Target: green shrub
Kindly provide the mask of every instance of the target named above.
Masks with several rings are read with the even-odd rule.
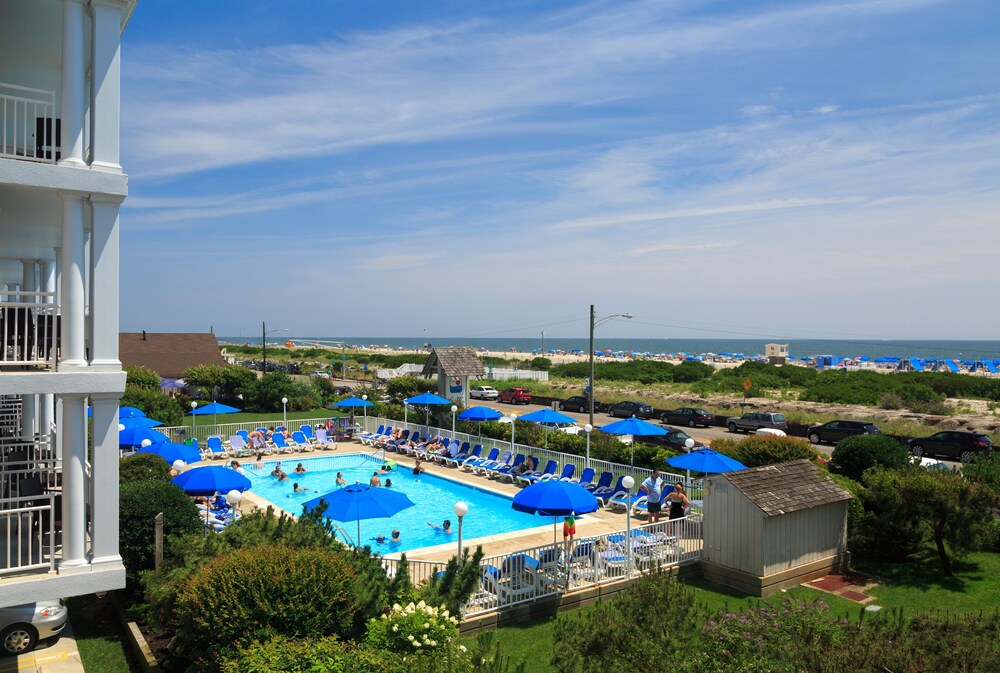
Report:
[[[343,638],[352,635],[354,612],[352,592],[355,587],[355,572],[343,556],[319,549],[296,549],[275,545],[244,549],[216,557],[196,571],[187,581],[177,597],[176,612],[178,628],[173,644],[178,655],[190,659],[203,669],[211,670],[214,663],[233,657],[240,648],[281,635],[307,638],[336,635]]]
[[[184,420],[184,410],[178,400],[172,396],[164,395],[158,388],[154,390],[146,389],[128,384],[120,401],[121,406],[133,406],[142,410],[149,417],[160,421],[169,426],[182,425]]]
[[[553,367],[551,359],[544,357],[535,357],[528,362],[531,369],[541,371],[548,371]]]
[[[407,656],[437,658],[452,647],[452,642],[458,638],[458,619],[442,607],[427,605],[423,600],[416,604],[410,603],[404,607],[397,604],[386,614],[369,622],[365,640],[368,646],[374,649],[384,650]]]
[[[157,455],[145,453],[137,453],[120,460],[119,475],[119,483],[123,484],[137,481],[148,480],[167,482],[171,480],[170,472],[171,468],[164,459]]]
[[[816,450],[805,440],[800,438],[774,435],[753,435],[743,439],[721,438],[712,440],[711,448],[732,458],[749,467],[778,464],[794,460],[805,459],[816,462],[819,456]]]
[[[120,516],[119,549],[126,568],[128,583],[134,587],[137,583],[140,571],[153,569],[155,551],[154,540],[154,518],[158,513],[163,512],[163,528],[165,537],[201,531],[203,524],[199,518],[199,512],[190,498],[178,487],[168,482],[151,480],[142,480],[121,484],[120,489]]]
[[[856,481],[860,481],[865,470],[877,466],[896,468],[908,465],[911,460],[909,452],[905,446],[895,439],[887,435],[875,434],[873,435],[857,435],[846,438],[838,443],[833,451],[829,467],[831,471],[848,477]]]
[[[223,661],[220,668],[223,673],[406,673],[407,669],[398,658],[389,652],[360,647],[355,644],[342,641],[334,636],[303,640],[295,637],[277,636],[263,643],[255,642]]]
[[[162,382],[162,379],[158,373],[146,367],[139,365],[124,365],[123,370],[127,373],[126,384],[145,390],[153,390],[159,393]]]

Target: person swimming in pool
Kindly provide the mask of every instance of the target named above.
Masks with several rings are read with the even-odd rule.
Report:
[[[447,534],[449,534],[452,532],[451,523],[449,519],[445,519],[440,527],[439,526],[429,521],[426,524],[430,526],[435,529],[435,531]]]
[[[342,472],[338,472],[336,476],[336,483],[338,486],[342,486],[346,485],[346,481],[343,476]]]
[[[300,487],[298,483],[294,483],[293,485],[293,489],[294,493],[303,493],[308,491],[308,489],[304,487]]]

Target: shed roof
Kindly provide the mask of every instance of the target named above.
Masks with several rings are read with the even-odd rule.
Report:
[[[221,354],[215,333],[142,333],[119,333],[119,356],[123,365],[130,366],[142,365],[158,373],[161,377],[180,378],[185,370],[196,365],[227,365]]]
[[[851,499],[852,495],[833,481],[808,460],[802,459],[779,464],[750,468],[720,475],[758,507],[769,517]]]
[[[443,371],[446,376],[484,376],[486,371],[484,366],[472,347],[449,347],[445,348],[433,348],[422,372],[422,377],[429,377]]]

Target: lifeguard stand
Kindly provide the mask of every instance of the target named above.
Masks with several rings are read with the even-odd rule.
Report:
[[[766,356],[769,364],[780,365],[785,365],[789,354],[789,345],[787,344],[769,343],[771,344],[766,344]]]

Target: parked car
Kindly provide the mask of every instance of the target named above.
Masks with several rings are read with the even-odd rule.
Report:
[[[701,408],[683,407],[668,411],[661,414],[660,419],[664,424],[681,425],[685,425],[689,427],[695,427],[699,425],[707,428],[717,420],[715,415]]]
[[[20,605],[0,608],[0,652],[7,655],[15,656],[29,652],[34,649],[38,641],[58,636],[68,621],[68,611],[61,600],[54,599]]]
[[[914,456],[936,455],[944,457],[957,458],[963,463],[971,460],[975,454],[983,452],[990,453],[993,449],[992,441],[987,435],[975,432],[954,430],[939,432],[926,438],[913,438],[908,440],[908,447]]]
[[[694,439],[694,445],[689,449],[686,445],[687,440],[692,439],[685,431],[674,428],[667,428],[667,434],[664,438],[667,443],[672,449],[686,453],[701,448],[705,448],[706,445]]]
[[[816,444],[823,442],[836,443],[849,436],[880,433],[880,429],[874,424],[866,421],[844,420],[835,420],[821,425],[810,427],[807,432],[807,437],[811,443]]]
[[[499,396],[499,392],[494,388],[490,386],[477,386],[470,389],[469,393],[470,399],[493,400],[497,400]]]
[[[751,412],[743,414],[741,417],[736,417],[728,418],[726,424],[729,431],[734,433],[742,431],[745,432],[755,431],[760,428],[771,428],[783,430],[787,430],[787,423],[784,414],[768,412]]]
[[[336,386],[334,389],[334,394],[338,395],[353,394],[353,388],[349,386]]]
[[[320,378],[329,380],[331,377],[328,371],[321,370],[317,370],[310,375],[315,378]]]
[[[518,387],[506,389],[498,394],[498,399],[500,402],[514,404],[530,404],[532,401],[532,394],[526,389]]]
[[[589,413],[589,397],[584,395],[572,396],[560,402],[559,405],[560,410],[571,411],[575,411],[581,413]],[[603,405],[599,402],[595,400],[594,407],[595,412],[603,410]]]
[[[653,416],[653,410],[650,405],[637,401],[622,401],[609,406],[607,410],[609,416],[627,418],[634,416],[641,419],[647,419]]]

